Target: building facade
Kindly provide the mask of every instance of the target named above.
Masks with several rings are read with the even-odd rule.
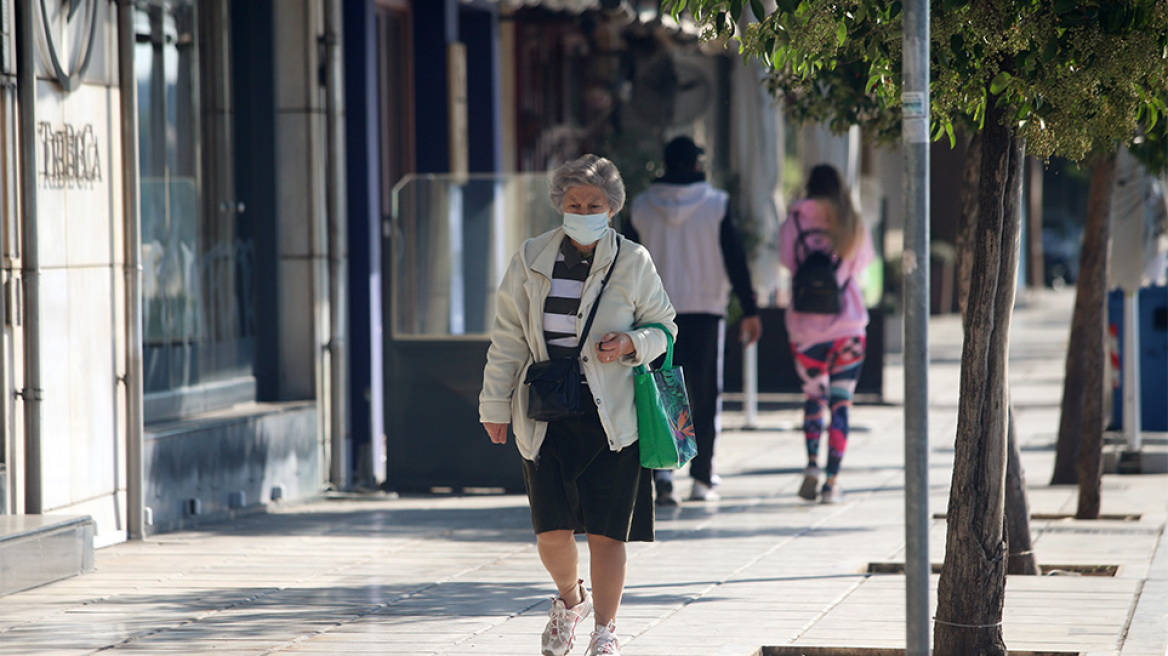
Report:
[[[497,279],[520,241],[559,220],[546,200],[546,171],[588,151],[616,160],[632,196],[661,173],[660,144],[683,133],[707,145],[707,168],[714,182],[731,189],[760,240],[758,282],[766,299],[780,286],[767,249],[786,201],[779,190],[785,151],[781,111],[764,91],[760,73],[717,44],[701,44],[694,28],[672,22],[655,0],[51,0],[43,3],[0,0],[0,75],[3,291],[0,378],[3,382],[0,513],[92,516],[98,545],[186,527],[333,490],[513,489],[522,486],[514,450],[492,449],[480,433],[476,407]],[[844,148],[854,169],[858,148]]]
[[[4,338],[0,356],[4,385],[1,513],[15,515],[87,515],[93,518],[98,546],[227,516],[277,500],[314,496],[347,480],[344,300],[346,256],[340,2],[306,1],[237,0],[49,1],[42,3],[4,0],[2,93]]]

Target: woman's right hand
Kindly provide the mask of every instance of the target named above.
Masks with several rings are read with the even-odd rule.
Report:
[[[482,422],[488,434],[492,443],[497,444],[505,444],[507,440],[507,432],[508,424],[504,423]]]

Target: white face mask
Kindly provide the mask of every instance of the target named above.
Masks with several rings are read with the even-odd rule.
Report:
[[[598,241],[603,235],[605,230],[608,226],[609,217],[607,211],[595,214],[584,215],[569,213],[564,213],[563,227],[566,234],[577,243],[584,246],[590,245]]]

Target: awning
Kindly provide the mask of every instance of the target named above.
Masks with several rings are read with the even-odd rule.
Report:
[[[528,7],[538,7],[554,11],[564,11],[577,14],[592,10],[601,9],[601,0],[485,0],[510,9],[516,9]],[[473,4],[477,0],[462,0],[463,4]]]
[[[699,36],[701,31],[688,15],[683,16],[681,21],[675,21],[668,12],[660,12],[657,2],[629,2],[629,0],[460,0],[464,5],[479,4],[483,2],[497,4],[506,9],[538,8],[575,14],[603,10],[612,14],[620,14],[625,16],[628,22],[637,22],[647,25],[659,25],[675,33],[681,33],[691,37]],[[652,9],[636,8],[634,6],[652,5]]]

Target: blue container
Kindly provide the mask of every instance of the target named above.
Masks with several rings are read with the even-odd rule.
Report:
[[[1168,286],[1142,287],[1138,292],[1140,392],[1141,430],[1160,432],[1168,431]],[[1123,410],[1122,367],[1124,343],[1124,298],[1122,290],[1114,290],[1108,293],[1108,315],[1109,327],[1117,341],[1120,367],[1119,384],[1114,390],[1113,412],[1111,426],[1114,430],[1122,430]]]

